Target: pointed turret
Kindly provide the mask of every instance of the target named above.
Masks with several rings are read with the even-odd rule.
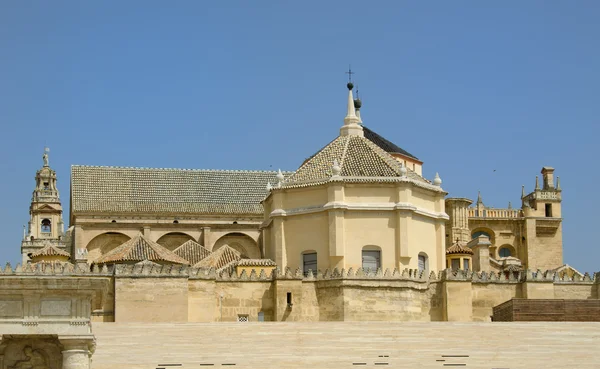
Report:
[[[364,137],[364,134],[362,126],[360,126],[360,120],[358,116],[357,118],[354,102],[352,90],[354,86],[350,81],[347,85],[348,91],[349,89],[348,96],[347,114],[344,120],[344,124],[340,130],[340,136],[345,136],[354,135]]]
[[[478,193],[477,204],[483,204],[481,193],[479,190]]]

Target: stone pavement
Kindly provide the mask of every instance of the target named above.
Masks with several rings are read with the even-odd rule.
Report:
[[[309,323],[256,322],[252,323],[143,323],[94,323],[92,328],[97,340],[97,348],[93,358],[92,369],[128,368],[133,369],[210,368],[223,367],[244,369],[305,368],[325,369],[332,368],[439,368],[450,367],[518,369],[561,368],[600,369],[600,323],[514,322],[509,323],[395,322],[327,322]]]

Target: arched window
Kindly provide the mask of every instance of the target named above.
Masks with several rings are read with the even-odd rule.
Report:
[[[373,246],[366,246],[362,251],[362,268],[365,270],[377,271],[381,266],[381,251],[379,247]]]
[[[43,219],[41,223],[41,232],[44,233],[51,233],[51,221],[48,219]]]
[[[303,272],[304,276],[307,276],[309,270],[312,271],[313,275],[316,274],[317,270],[317,253],[313,251],[307,251],[302,254],[303,262]]]
[[[418,254],[418,270],[420,271],[424,271],[429,269],[428,264],[428,255],[422,252]]]
[[[501,258],[506,257],[510,257],[511,255],[511,251],[510,249],[506,247],[501,247],[499,251],[499,255]]]
[[[491,240],[492,239],[488,233],[483,231],[477,231],[479,232],[474,232],[472,235],[472,239],[474,239],[482,235],[487,237]]]

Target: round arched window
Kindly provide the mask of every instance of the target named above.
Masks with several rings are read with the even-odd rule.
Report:
[[[491,241],[491,237],[487,232],[481,231],[477,231],[479,232],[474,232],[472,235],[472,239],[474,239],[482,235],[488,237]]]
[[[511,256],[511,252],[509,248],[504,247],[499,250],[499,255],[501,258],[505,257],[509,257]]]

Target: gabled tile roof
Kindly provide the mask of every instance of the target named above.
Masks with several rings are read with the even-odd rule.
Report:
[[[70,257],[70,253],[66,252],[67,251],[62,250],[51,244],[47,244],[46,246],[39,250],[31,254],[32,258],[36,257],[45,256],[63,256]]]
[[[455,243],[446,250],[446,254],[464,254],[473,255],[474,253],[470,248],[466,246],[466,243],[465,243],[457,241]]]
[[[242,258],[241,253],[227,245],[222,246],[208,256],[197,263],[192,267],[201,268],[213,268],[218,271],[232,263],[239,261]]]
[[[332,167],[335,159],[341,168],[340,176],[345,177],[401,177],[401,163],[367,138],[354,135],[338,137],[305,162],[298,170],[284,181],[285,185],[304,182],[328,179],[332,176]],[[407,167],[407,174],[408,178],[424,183],[430,183]]]
[[[211,252],[203,246],[192,240],[188,240],[176,249],[173,252],[177,255],[187,260],[191,264],[189,265],[194,265],[211,254]]]
[[[263,209],[260,202],[267,193],[266,188],[267,182],[276,183],[276,171],[196,170],[82,166],[71,166],[71,179],[72,213],[76,215],[82,213],[135,213],[216,214],[248,214],[263,215]],[[289,176],[291,172],[284,172],[284,176]]]
[[[363,125],[364,137],[368,139],[388,153],[393,154],[391,153],[399,154],[413,158],[419,160],[417,157],[411,154],[405,150],[381,136],[367,127]]]
[[[104,255],[97,259],[94,263],[98,264],[102,264],[124,262],[142,262],[146,260],[153,262],[165,262],[169,263],[189,265],[189,262],[165,248],[159,244],[146,238],[141,233]]]
[[[236,265],[239,266],[276,266],[276,264],[273,260],[269,259],[242,259],[238,261]]]

